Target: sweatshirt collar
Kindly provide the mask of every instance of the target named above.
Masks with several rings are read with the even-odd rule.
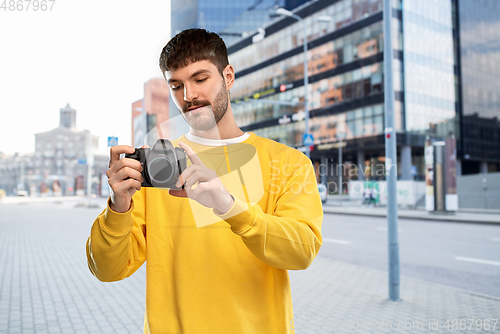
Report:
[[[194,143],[206,146],[221,146],[233,144],[238,143],[240,143],[246,140],[250,137],[250,133],[244,133],[243,135],[233,138],[216,140],[210,139],[205,138],[194,135],[189,132],[185,134],[185,138]]]

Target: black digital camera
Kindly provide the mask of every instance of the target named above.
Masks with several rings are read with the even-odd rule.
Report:
[[[175,185],[180,175],[187,168],[187,157],[184,149],[177,147],[174,148],[171,142],[166,139],[159,139],[152,148],[136,148],[134,153],[125,155],[125,158],[134,159],[142,163],[143,167],[142,175],[143,179],[142,187],[171,188],[176,189],[184,189],[184,184],[181,188],[177,188]]]

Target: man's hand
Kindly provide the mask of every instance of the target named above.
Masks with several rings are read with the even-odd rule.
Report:
[[[141,189],[141,185],[143,180],[141,173],[143,169],[140,162],[136,160],[127,158],[120,159],[120,154],[126,153],[131,154],[136,150],[132,147],[127,145],[111,146],[110,153],[110,161],[109,168],[106,174],[108,178],[108,182],[112,190],[111,195],[110,207],[114,212],[124,213],[130,209],[132,195],[137,191]]]
[[[187,197],[196,201],[206,207],[212,208],[221,213],[227,213],[232,206],[234,202],[233,198],[221,182],[214,170],[206,167],[195,153],[186,143],[179,142],[179,146],[184,149],[192,164],[186,168],[180,176],[176,184],[178,188],[184,184],[184,190],[170,189],[169,193],[173,196],[182,197]],[[198,181],[198,186],[194,189],[190,188]]]

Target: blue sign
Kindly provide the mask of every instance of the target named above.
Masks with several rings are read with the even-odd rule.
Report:
[[[85,165],[86,163],[86,159],[78,159],[78,165]]]
[[[108,137],[108,147],[110,147],[118,145],[118,137],[114,137],[110,136],[112,137]]]
[[[412,176],[416,176],[417,174],[417,166],[413,165],[410,168],[410,173]]]
[[[304,133],[303,138],[303,145],[305,146],[309,146],[314,145],[314,139],[312,134],[310,133]]]

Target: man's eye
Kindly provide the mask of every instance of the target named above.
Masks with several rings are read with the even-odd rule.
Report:
[[[196,80],[196,82],[200,83],[205,81],[207,78],[202,79]]]
[[[174,88],[174,86],[170,88],[174,91],[179,90],[181,86],[175,86]]]

